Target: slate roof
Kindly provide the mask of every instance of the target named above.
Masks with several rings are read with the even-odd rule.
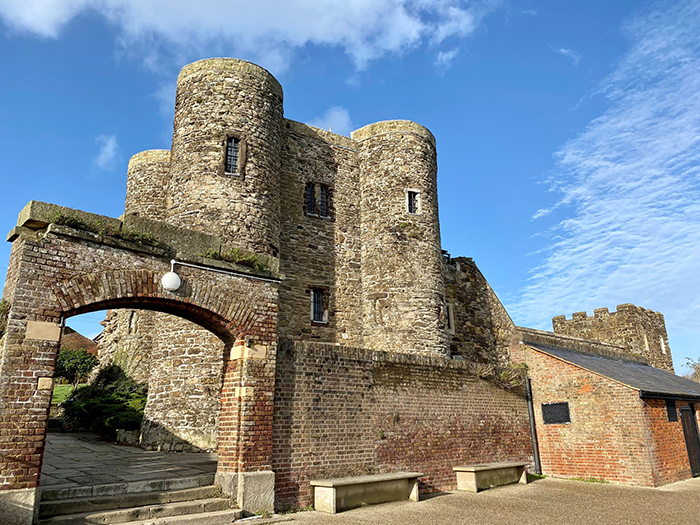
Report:
[[[654,397],[653,394],[681,398],[696,398],[700,401],[700,383],[677,376],[669,372],[646,365],[618,358],[577,351],[556,346],[527,342],[527,346],[554,357],[622,383],[640,391],[642,397]]]

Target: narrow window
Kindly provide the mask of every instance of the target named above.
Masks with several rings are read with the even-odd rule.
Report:
[[[453,310],[453,304],[446,304],[446,328],[448,333],[453,334],[455,333],[454,329]]]
[[[678,420],[677,408],[676,405],[675,400],[666,400],[667,418],[669,422],[677,422]]]
[[[327,217],[330,215],[329,211],[330,205],[329,207],[330,202],[329,195],[329,188],[324,185],[320,185],[319,211],[319,215],[322,217]]]
[[[315,197],[315,184],[312,182],[307,182],[305,192],[305,198],[306,214],[316,214]]]
[[[327,320],[326,309],[325,311],[324,302],[325,294],[323,289],[312,289],[312,320],[315,322],[326,322]]]
[[[238,164],[240,141],[239,139],[233,137],[229,137],[226,141],[225,171],[225,172],[229,174],[234,174],[238,172]]]
[[[572,422],[570,421],[569,402],[564,402],[560,403],[554,403],[542,404],[542,415],[544,424],[563,424]]]
[[[409,190],[407,193],[407,199],[408,213],[413,214],[418,214],[418,192]]]

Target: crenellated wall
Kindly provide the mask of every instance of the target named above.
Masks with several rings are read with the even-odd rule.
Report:
[[[552,319],[554,332],[558,333],[622,346],[631,356],[641,356],[651,365],[673,373],[674,369],[663,314],[627,303],[618,305],[616,312],[609,312],[607,308],[594,309],[594,315],[590,317],[584,312],[573,313],[572,319],[567,320],[565,316],[557,316]]]

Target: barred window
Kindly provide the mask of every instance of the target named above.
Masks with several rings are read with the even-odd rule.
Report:
[[[305,196],[306,214],[315,214],[316,210],[315,201],[315,184],[309,181],[306,185]]]
[[[313,322],[327,322],[327,311],[325,307],[325,291],[322,289],[312,289],[312,308],[311,314]]]
[[[320,185],[319,211],[319,215],[322,217],[327,217],[330,215],[329,210],[329,188],[324,185]]]
[[[419,200],[418,202],[419,197],[419,193],[416,191],[407,190],[407,206],[409,214],[417,214],[418,212]]]
[[[240,139],[233,137],[229,137],[226,141],[225,169],[225,173],[234,174],[238,172],[238,164],[240,144]]]
[[[332,192],[329,186],[312,182],[307,182],[305,188],[305,193],[304,197],[305,201],[305,214],[313,216],[327,218],[331,217],[331,196]]]

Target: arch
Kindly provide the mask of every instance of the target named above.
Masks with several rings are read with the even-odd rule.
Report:
[[[82,274],[56,283],[54,287],[54,292],[61,316],[66,318],[85,313],[104,309],[127,308],[150,310],[176,315],[194,323],[212,332],[229,347],[238,339],[246,335],[260,319],[244,301],[228,296],[209,282],[202,282],[192,279],[185,280],[181,289],[174,293],[163,289],[154,270],[115,270]]]

